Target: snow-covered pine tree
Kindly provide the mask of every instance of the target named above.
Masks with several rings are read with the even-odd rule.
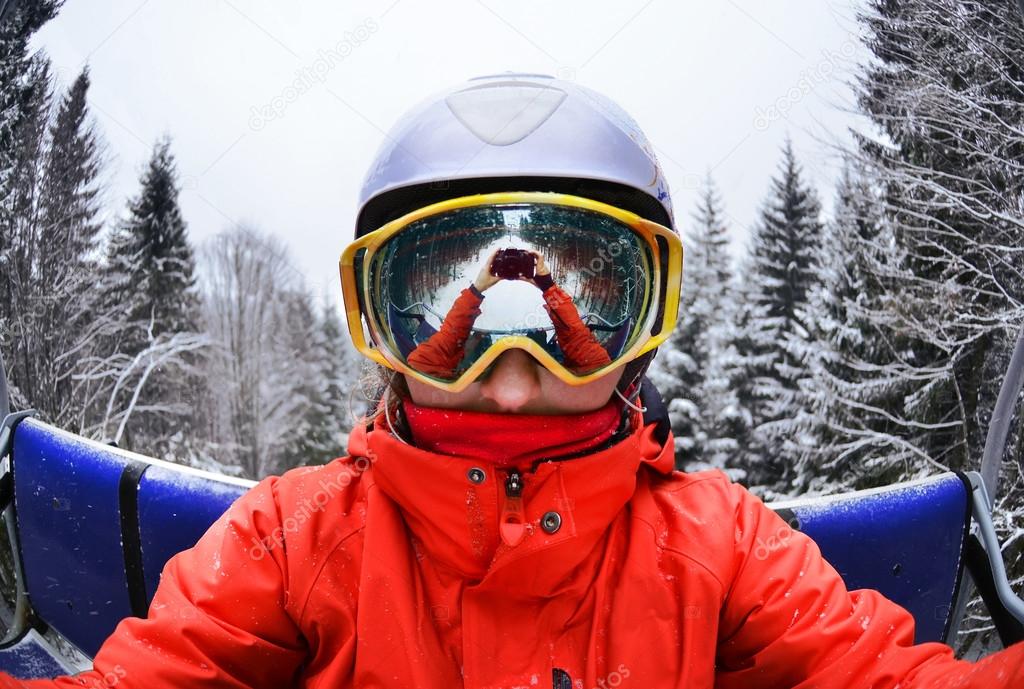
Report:
[[[744,331],[736,333],[734,343],[740,359],[732,368],[730,377],[741,385],[735,391],[746,407],[743,413],[749,415],[752,431],[737,456],[740,468],[747,472],[750,485],[765,485],[788,491],[797,458],[794,445],[805,441],[791,436],[796,430],[791,422],[803,402],[798,382],[808,376],[804,356],[809,333],[808,300],[819,274],[818,260],[822,229],[819,203],[815,193],[804,181],[790,141],[786,140],[779,175],[772,180],[771,190],[751,239],[749,263],[743,277],[741,316]]]
[[[88,69],[84,69],[63,98],[51,127],[41,186],[40,211],[40,239],[50,251],[67,249],[70,255],[92,257],[100,227],[97,217],[99,202],[97,181],[101,166],[98,137],[89,116],[87,97],[90,84]],[[46,265],[40,276],[44,282],[49,283],[59,278],[51,272],[56,266]]]
[[[97,247],[101,227],[99,202],[101,161],[100,145],[88,109],[87,96],[90,83],[87,70],[83,70],[61,101],[49,130],[47,146],[42,164],[34,234],[38,244],[33,279],[36,284],[38,326],[42,331],[31,352],[36,362],[33,403],[48,411],[52,419],[60,425],[81,432],[84,426],[83,406],[90,383],[84,374],[101,344],[103,331],[111,322],[100,313],[95,288],[100,272]]]
[[[680,307],[680,321],[669,340],[659,350],[659,354],[651,370],[651,377],[668,403],[676,445],[676,460],[679,467],[688,470],[710,465],[722,466],[726,455],[733,450],[734,442],[728,436],[730,420],[727,416],[734,407],[729,398],[729,389],[722,375],[720,357],[725,341],[724,333],[732,314],[732,273],[728,249],[729,241],[719,194],[709,174],[691,227],[686,234],[684,261],[684,285]]]
[[[282,449],[282,467],[322,464],[345,454],[350,421],[348,389],[356,382],[351,371],[351,360],[345,347],[337,308],[325,301],[318,312],[311,307],[311,295],[304,292],[291,296],[296,305],[288,310],[289,330],[296,343],[291,349],[298,360],[294,364],[302,370],[296,371],[293,394],[303,402],[295,412],[289,441]]]
[[[705,362],[699,393],[700,419],[706,438],[701,459],[706,465],[718,468],[731,468],[745,424],[739,411],[738,401],[728,376],[729,362],[736,352],[730,345],[735,331],[736,305],[736,288],[730,253],[728,231],[723,220],[725,213],[715,184],[709,172],[705,185],[705,194],[696,216],[696,231],[690,245],[698,252],[697,260],[688,264],[691,279],[696,269],[699,294],[693,305],[694,311],[706,325],[698,340]]]
[[[891,333],[881,338],[871,319],[886,308],[887,294],[894,289],[885,276],[893,256],[879,196],[856,161],[848,158],[837,186],[834,216],[825,228],[821,250],[821,281],[812,292],[810,310],[811,316],[807,362],[811,376],[802,381],[805,405],[798,416],[814,441],[801,448],[795,487],[801,491],[828,492],[872,487],[900,479],[893,472],[892,454],[901,452],[901,441],[890,419],[893,412],[892,402],[900,396],[900,382],[888,371],[895,342]]]
[[[756,354],[753,336],[757,333],[752,326],[757,308],[752,292],[751,280],[741,277],[751,274],[753,259],[749,253],[740,260],[738,278],[734,284],[734,311],[731,328],[725,332],[725,341],[719,356],[722,378],[733,402],[730,412],[731,430],[728,436],[734,440],[735,447],[725,463],[733,472],[735,479],[750,485],[746,469],[759,463],[762,453],[755,445],[754,424],[754,411],[758,403],[756,395],[755,381],[751,376],[753,371],[766,369],[770,365],[771,352]]]
[[[338,455],[337,434],[332,433],[331,409],[327,392],[330,381],[324,374],[328,364],[323,346],[322,329],[310,295],[301,284],[297,290],[287,295],[285,306],[279,314],[283,321],[279,328],[282,335],[283,355],[289,359],[278,364],[290,368],[292,381],[289,394],[294,409],[286,427],[286,433],[275,455],[278,463],[277,472],[312,463],[322,463]]]
[[[106,415],[106,422],[117,420],[117,438],[139,451],[166,455],[177,442],[187,441],[182,435],[175,439],[183,417],[192,413],[198,379],[195,370],[195,351],[203,346],[196,332],[199,315],[199,303],[194,278],[195,262],[178,202],[179,190],[175,164],[167,137],[157,142],[142,177],[140,194],[129,203],[128,216],[113,232],[108,246],[106,272],[102,287],[105,305],[118,307],[124,327],[113,339],[108,348],[132,359],[111,397],[113,413]]]
[[[170,140],[165,138],[157,142],[141,179],[140,194],[129,203],[128,216],[112,234],[108,251],[108,269],[111,281],[105,286],[111,295],[116,295],[131,320],[151,323],[152,335],[195,330],[198,314],[198,298],[195,290],[194,259],[178,200],[179,191],[175,161],[170,149]]]
[[[39,163],[38,157],[25,158],[39,152],[38,144],[45,126],[45,120],[40,120],[40,112],[47,112],[50,89],[49,62],[45,55],[29,53],[30,38],[39,28],[55,15],[61,2],[54,0],[42,0],[32,3],[22,3],[0,23],[0,346],[4,349],[8,363],[16,359],[11,340],[13,306],[20,295],[13,283],[22,269],[16,262],[25,258],[15,254],[24,248],[18,246],[16,200],[16,187],[24,184],[26,163]],[[12,380],[12,392],[18,406],[26,405],[25,395],[18,390],[17,381]]]
[[[29,46],[32,35],[56,14],[63,0],[37,0],[33,2],[21,2],[0,24],[0,213],[7,215],[11,210],[8,201],[12,188],[12,175],[22,144],[22,136],[20,132],[26,117],[32,117],[33,101],[38,100],[40,89],[49,90],[49,80],[38,79],[40,63],[48,63],[46,56],[39,54],[30,54]],[[2,256],[5,232],[0,231],[0,256]]]
[[[4,348],[13,404],[17,408],[36,406],[48,417],[52,410],[36,388],[41,382],[36,374],[39,363],[33,354],[36,338],[40,336],[46,324],[41,324],[39,286],[35,274],[40,251],[37,227],[39,187],[45,149],[46,132],[52,100],[52,89],[49,61],[41,57],[30,62],[25,79],[35,86],[28,90],[30,96],[24,104],[10,142],[14,149],[6,152],[7,156],[0,223],[0,280],[3,284],[3,297],[0,301],[0,343]]]
[[[325,412],[313,426],[311,453],[304,463],[309,464],[323,463],[345,453],[347,446],[347,437],[354,423],[353,415],[361,414],[364,410],[356,408],[360,400],[354,399],[350,393],[358,386],[359,362],[355,351],[350,345],[336,305],[330,299],[324,299],[321,305],[316,343],[321,378],[325,381],[322,402]]]

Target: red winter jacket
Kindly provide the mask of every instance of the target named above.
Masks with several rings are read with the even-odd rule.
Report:
[[[408,363],[421,372],[451,379],[456,367],[465,355],[465,342],[475,320],[480,313],[481,296],[469,287],[462,291],[443,321],[438,332],[416,347],[407,359]],[[555,284],[543,291],[545,307],[554,325],[558,343],[565,355],[565,364],[567,368],[590,372],[609,363],[611,358],[582,321],[570,296]]]
[[[673,471],[672,441],[661,447],[635,414],[631,436],[582,458],[540,463],[523,475],[522,499],[527,522],[525,536],[513,547],[499,540],[499,519],[507,499],[504,474],[479,460],[434,454],[407,445],[385,430],[359,427],[349,441],[349,457],[267,478],[238,500],[193,547],[168,561],[147,619],[124,619],[96,655],[94,670],[72,678],[19,682],[0,677],[2,688],[109,687],[111,678],[119,689],[415,687],[419,688],[578,687],[708,688],[971,687],[990,689],[1024,686],[1024,645],[1014,646],[975,665],[955,660],[949,648],[939,644],[912,645],[913,617],[871,590],[849,592],[809,538],[793,532],[786,547],[766,553],[756,547],[788,525],[748,492],[718,471],[688,474]]]

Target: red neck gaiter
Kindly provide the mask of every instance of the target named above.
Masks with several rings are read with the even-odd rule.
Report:
[[[603,408],[579,414],[549,415],[505,414],[417,406],[410,400],[403,400],[403,408],[415,447],[433,452],[475,458],[492,463],[499,467],[526,466],[534,460],[543,457],[557,457],[582,451],[600,445],[614,434],[620,424],[622,403],[614,396]]]

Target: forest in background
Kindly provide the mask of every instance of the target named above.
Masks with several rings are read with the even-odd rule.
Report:
[[[870,55],[853,73],[858,109],[872,123],[845,152],[843,174],[835,190],[812,189],[790,144],[783,148],[745,255],[737,266],[730,259],[725,207],[710,177],[697,210],[677,218],[687,251],[679,325],[649,373],[670,406],[679,469],[721,468],[766,499],[868,488],[948,470],[977,470],[993,406],[1024,311],[1024,29],[1014,3],[946,0],[871,0],[860,8],[859,26]],[[193,247],[178,204],[179,187],[170,138],[156,141],[135,195],[115,223],[101,222],[104,145],[88,108],[88,70],[63,92],[56,87],[46,55],[29,51],[30,37],[59,10],[59,0],[25,4],[0,27],[0,339],[16,408],[36,407],[45,420],[77,433],[195,466],[254,478],[343,455],[352,398],[363,411],[358,367],[334,303],[315,299],[280,243],[258,228],[232,227],[201,247]],[[1016,588],[1024,584],[1024,435],[1015,422],[1003,468],[995,521]],[[992,626],[975,602],[964,627],[961,650],[970,653],[992,642]],[[822,214],[821,193],[834,194],[833,213]]]
[[[315,298],[292,262],[283,243],[257,228],[232,226],[197,249],[193,247],[179,205],[180,184],[169,137],[154,142],[151,158],[141,173],[138,192],[110,228],[100,222],[105,150],[88,107],[89,75],[86,68],[64,93],[57,91],[46,54],[29,52],[29,39],[59,8],[59,1],[27,2],[0,27],[0,264],[0,345],[11,386],[12,408],[36,408],[42,418],[62,428],[135,451],[225,473],[257,478],[308,463],[323,463],[345,453],[345,433],[351,425],[349,392],[359,368],[334,302]]]

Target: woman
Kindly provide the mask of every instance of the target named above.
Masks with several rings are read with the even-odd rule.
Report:
[[[4,687],[359,687],[985,687],[1024,686],[1024,646],[1016,645],[975,665],[955,660],[948,646],[913,643],[913,618],[875,591],[849,591],[812,542],[719,472],[674,473],[673,442],[660,400],[642,373],[675,322],[681,258],[664,181],[645,138],[629,117],[601,95],[549,77],[510,74],[474,80],[421,104],[392,130],[367,178],[356,233],[341,262],[351,334],[362,352],[385,367],[388,380],[376,411],[351,434],[347,458],[265,479],[237,502],[194,546],[168,562],[147,619],[126,618],[98,652],[94,670],[74,678],[0,683]],[[450,370],[417,370],[414,352],[426,312],[444,313],[489,252],[509,244],[542,253],[608,357],[581,369],[531,334],[551,326],[533,285],[510,279],[494,285],[473,326],[493,334],[489,344],[462,351]],[[780,548],[757,548],[774,537]]]

